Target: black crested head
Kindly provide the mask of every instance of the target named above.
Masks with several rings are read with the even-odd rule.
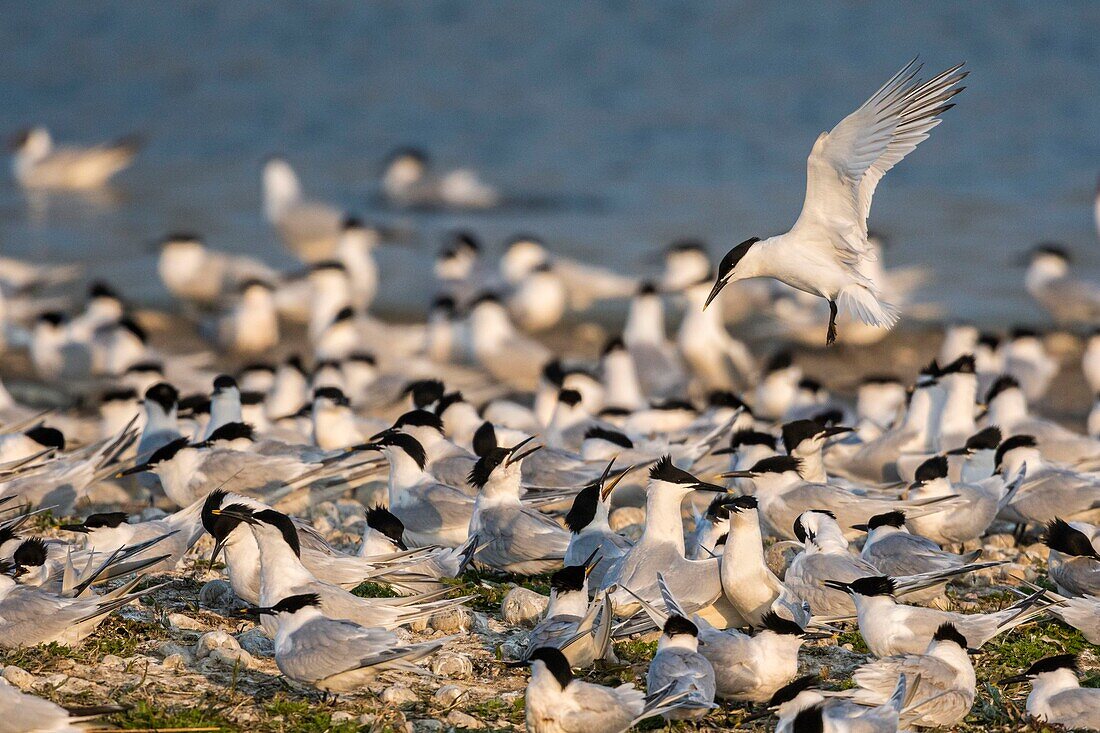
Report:
[[[487,291],[479,294],[470,301],[467,307],[468,312],[472,312],[482,305],[491,304],[495,304],[499,306],[502,304],[500,296],[493,292]]]
[[[792,620],[781,617],[774,611],[768,611],[761,619],[761,625],[763,629],[782,635],[800,636],[804,633],[804,629]]]
[[[705,513],[705,517],[711,521],[712,523],[729,519],[731,510],[730,503],[723,495],[718,495],[710,503]]]
[[[283,539],[295,554],[300,557],[301,547],[296,527],[290,517],[273,509],[267,509],[252,513],[256,520],[272,526],[279,530]]]
[[[44,541],[39,538],[29,538],[21,543],[15,550],[12,558],[16,565],[24,567],[37,567],[45,564],[47,557],[47,549]]]
[[[670,637],[674,637],[680,635],[698,636],[698,627],[691,621],[679,615],[671,615],[665,622],[662,630],[664,635]]]
[[[154,466],[165,461],[171,460],[178,453],[189,445],[188,438],[182,437],[168,443],[154,451],[150,456],[147,463]]]
[[[1010,339],[1014,340],[1023,339],[1038,339],[1041,335],[1040,331],[1033,327],[1020,325],[1017,325],[1012,328],[1009,333]]]
[[[798,385],[799,388],[816,394],[824,390],[824,388],[821,382],[811,377],[804,377],[799,380]]]
[[[824,432],[823,426],[815,420],[804,419],[785,423],[782,428],[782,437],[785,449],[789,454],[803,442],[814,438]]]
[[[812,420],[823,427],[838,426],[844,421],[844,414],[842,409],[838,408],[828,408],[813,415]]]
[[[666,249],[666,254],[695,253],[706,254],[706,247],[702,240],[686,238],[673,241]]]
[[[306,375],[306,370],[301,356],[297,354],[291,354],[283,363],[284,366],[295,371],[304,376]]]
[[[454,315],[457,310],[457,303],[453,297],[446,295],[441,295],[433,299],[430,305],[430,311],[440,311],[449,316]]]
[[[445,394],[436,404],[434,410],[437,416],[442,417],[448,408],[465,400],[462,391],[453,391]]]
[[[8,542],[19,538],[14,529],[9,526],[0,527],[0,546]]]
[[[816,538],[816,534],[804,524],[804,517],[808,514],[819,514],[827,516],[831,518],[835,521],[836,517],[831,511],[825,510],[808,510],[798,516],[793,524],[792,529],[798,540],[804,544],[808,541],[813,542]]]
[[[951,373],[974,374],[976,369],[975,364],[975,357],[971,354],[964,354],[942,368],[941,373],[945,375]]]
[[[783,350],[770,357],[765,367],[765,373],[769,374],[773,372],[790,368],[793,364],[793,357],[791,352]]]
[[[577,534],[590,524],[596,514],[600,493],[600,486],[595,483],[585,487],[578,492],[570,509],[564,517],[565,524],[572,534]]]
[[[1032,256],[1046,255],[1057,257],[1071,263],[1072,258],[1068,250],[1064,245],[1054,242],[1041,242],[1032,249]]]
[[[556,648],[543,646],[536,649],[527,656],[530,663],[539,662],[543,663],[547,669],[555,678],[562,689],[566,688],[574,678],[569,662],[562,652]]]
[[[362,219],[355,215],[349,214],[343,219],[341,227],[344,231],[356,229],[363,229],[364,225]]]
[[[1028,676],[1034,676],[1045,673],[1052,672],[1062,669],[1068,669],[1077,674],[1079,670],[1078,669],[1076,654],[1061,654],[1042,659],[1032,664],[1024,674]]]
[[[400,416],[393,426],[394,430],[404,427],[426,427],[436,429],[441,435],[443,432],[443,422],[435,413],[423,409],[419,409],[407,412]]]
[[[479,489],[485,486],[494,470],[506,461],[510,454],[509,449],[495,447],[478,459],[467,478],[469,484]]]
[[[599,426],[593,426],[586,431],[584,435],[584,440],[593,439],[598,439],[606,441],[618,446],[629,449],[634,447],[633,443],[627,435],[618,431],[603,428]]]
[[[65,437],[61,431],[51,427],[43,426],[37,426],[25,431],[24,435],[33,440],[44,447],[60,450],[64,450],[65,446]]]
[[[559,592],[576,592],[584,589],[587,576],[585,565],[573,565],[571,566],[566,566],[552,574],[550,580],[550,588]]]
[[[203,241],[202,236],[195,232],[183,231],[177,231],[175,232],[171,232],[164,237],[164,243],[181,242],[193,242],[200,243]]]
[[[407,549],[403,540],[404,526],[400,519],[386,508],[378,505],[367,510],[366,516],[367,526],[381,533],[388,538],[401,550]]]
[[[196,394],[183,397],[179,400],[178,407],[181,415],[193,414],[191,415],[209,414],[210,410],[210,398],[203,394]]]
[[[668,399],[664,400],[652,402],[650,407],[654,410],[675,411],[681,411],[694,412],[695,408],[693,404],[686,400],[680,399]]]
[[[321,602],[319,594],[314,593],[301,594],[288,597],[281,600],[271,608],[274,613],[294,613],[304,608],[312,606],[319,607]]]
[[[579,391],[571,389],[561,389],[558,394],[558,402],[573,407],[577,406],[582,400],[582,396]]]
[[[410,395],[415,407],[422,409],[442,399],[445,393],[445,387],[442,381],[435,379],[425,379],[413,381],[404,388],[403,394]]]
[[[861,385],[875,385],[900,384],[900,380],[895,375],[883,374],[871,374],[862,378],[860,382]]]
[[[343,263],[337,260],[322,260],[312,264],[309,269],[311,273],[323,272],[325,271],[342,272],[346,272],[346,268]]]
[[[621,336],[616,336],[609,339],[604,346],[601,355],[605,357],[614,352],[620,352],[625,351],[625,344]]]
[[[818,675],[806,675],[795,680],[776,691],[770,699],[767,705],[769,707],[777,707],[793,700],[801,693],[817,686],[820,682]]]
[[[125,370],[125,374],[129,375],[134,374],[159,374],[163,375],[164,370],[163,363],[149,360],[151,361],[142,361],[132,364]]]
[[[951,623],[944,623],[938,628],[933,637],[933,640],[938,642],[945,641],[950,641],[955,643],[964,650],[968,648],[969,643],[965,636],[959,632],[957,628]]]
[[[677,484],[694,484],[699,481],[689,473],[675,466],[670,455],[665,455],[650,469],[649,478],[653,480]]]
[[[753,510],[758,508],[758,501],[755,496],[745,495],[730,499],[719,497],[724,499],[723,503],[729,512],[738,514],[742,511],[749,510]]]
[[[753,246],[761,240],[757,237],[751,237],[729,250],[722,258],[718,266],[717,277],[719,281],[728,279],[735,270],[737,266]]]
[[[744,429],[734,433],[731,437],[729,446],[731,451],[735,451],[743,446],[758,445],[764,446],[774,450],[777,445],[777,440],[775,436],[767,433],[750,429]]]
[[[340,388],[332,386],[325,386],[314,389],[313,396],[313,400],[325,399],[339,406],[350,406],[350,401]]]
[[[1046,532],[1042,541],[1051,549],[1067,555],[1082,557],[1087,557],[1100,560],[1100,556],[1094,547],[1089,537],[1060,518],[1055,518],[1047,524]]]
[[[824,705],[819,703],[800,710],[792,721],[791,733],[824,733]]]
[[[990,387],[986,395],[986,404],[990,404],[994,398],[1011,389],[1019,389],[1019,383],[1013,376],[1005,374],[997,378]]]
[[[239,374],[243,375],[251,373],[262,373],[272,375],[275,373],[275,367],[270,363],[257,361],[246,364],[240,369]]]
[[[892,579],[886,576],[871,576],[869,577],[863,577],[849,583],[852,592],[869,597],[887,595],[893,595],[896,589],[896,584]]]
[[[128,517],[127,513],[123,512],[110,512],[106,513],[98,513],[90,515],[82,522],[83,526],[88,529],[109,528],[117,528],[127,521]]]
[[[401,449],[413,459],[422,470],[426,466],[426,453],[421,443],[414,437],[404,433],[396,432],[389,432],[377,442],[383,446],[392,446]]]
[[[1002,434],[1000,430],[997,426],[990,426],[969,437],[965,443],[965,447],[968,451],[995,450],[1000,444],[1002,440]]]
[[[995,350],[999,347],[1001,340],[999,336],[993,333],[988,332],[984,332],[979,335],[978,344],[991,350]]]
[[[117,328],[127,331],[134,336],[137,340],[143,344],[147,343],[148,339],[147,334],[143,328],[132,318],[128,316],[123,316],[115,324]]]
[[[1010,451],[1023,448],[1028,449],[1032,449],[1037,447],[1036,439],[1033,436],[1024,434],[1025,435],[1015,435],[1006,439],[999,445],[995,454],[994,464],[997,468],[1001,467],[1004,458]]]
[[[490,421],[484,421],[477,429],[474,434],[472,441],[472,445],[475,455],[482,457],[486,456],[490,451],[498,447],[498,442],[495,431],[495,426]]]
[[[924,461],[917,469],[915,473],[915,481],[921,484],[935,480],[946,478],[948,474],[948,461],[946,456],[938,455]]]
[[[137,396],[136,390],[129,388],[121,388],[117,389],[110,389],[106,391],[101,395],[100,400],[101,405],[113,402],[126,402],[136,400]]]
[[[345,306],[338,311],[333,318],[329,326],[352,321],[355,317],[355,310],[350,306]]]
[[[230,389],[237,389],[237,382],[231,375],[221,374],[214,379],[213,384],[213,391],[215,395],[222,391]]]
[[[541,377],[550,384],[560,388],[564,381],[566,375],[566,371],[562,363],[559,359],[551,359],[544,364],[541,371]]]
[[[897,528],[904,526],[906,519],[904,511],[895,510],[871,517],[867,524],[868,532],[882,526],[889,526]]]
[[[631,413],[630,409],[614,406],[608,406],[602,408],[598,414],[601,417],[607,418],[618,417],[628,417]]]
[[[240,393],[241,404],[244,406],[253,406],[263,404],[266,398],[266,393],[258,391],[245,391]]]
[[[218,427],[204,442],[206,446],[218,441],[228,441],[241,439],[254,440],[254,430],[252,426],[243,422],[229,422]]]
[[[801,467],[801,461],[789,455],[787,456],[774,456],[762,459],[755,464],[750,470],[752,474],[765,474],[769,473],[780,474],[788,472],[798,472]]]
[[[204,529],[216,540],[224,540],[233,529],[240,524],[240,519],[223,515],[215,515],[212,511],[223,508],[223,503],[228,495],[224,489],[216,489],[209,494],[204,502],[200,516]],[[241,506],[247,511],[251,512],[249,508]]]

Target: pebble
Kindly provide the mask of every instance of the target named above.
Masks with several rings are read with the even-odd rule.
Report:
[[[331,714],[330,718],[331,724],[337,724],[353,720],[355,717],[352,713],[345,711],[336,711]]]
[[[248,652],[253,656],[270,657],[274,656],[274,643],[272,639],[268,638],[260,627],[255,627],[238,635],[236,638],[241,648]]]
[[[214,650],[221,649],[229,651],[240,651],[241,647],[235,638],[223,630],[216,630],[204,634],[197,640],[193,648],[194,652],[194,656],[198,659],[203,659],[212,654]]]
[[[248,652],[242,649],[216,648],[210,654],[209,659],[226,667],[235,667],[248,668],[253,666],[253,658]]]
[[[105,654],[100,661],[101,665],[112,667],[120,667],[125,666],[126,662],[119,656],[111,654]]]
[[[14,665],[8,665],[3,668],[3,678],[12,685],[24,691],[31,689],[35,681],[35,676],[19,667]]]
[[[623,506],[612,511],[609,517],[609,523],[612,529],[617,532],[634,525],[644,525],[645,519],[645,511],[642,507]]]
[[[472,624],[472,619],[468,610],[460,607],[456,607],[436,612],[428,619],[428,626],[436,631],[451,634],[468,630]]]
[[[434,675],[446,678],[467,678],[473,676],[473,664],[467,655],[451,652],[440,652],[433,657],[431,663],[431,669]]]
[[[422,719],[418,720],[412,721],[413,731],[416,733],[436,733],[443,730],[444,725],[441,721],[432,719]]]
[[[169,624],[174,628],[184,630],[201,631],[208,629],[208,626],[199,621],[183,614],[177,613],[172,613],[167,616]]]
[[[984,545],[997,548],[1011,548],[1015,546],[1015,537],[1011,534],[995,534],[987,536],[984,540]]]
[[[447,717],[447,722],[459,729],[480,729],[485,727],[484,723],[468,714],[457,710],[452,710]]]
[[[502,601],[501,610],[502,617],[505,622],[514,626],[522,626],[533,627],[541,617],[549,602],[549,598],[526,588],[516,587],[511,589]]]
[[[162,661],[162,666],[167,669],[180,670],[186,665],[186,661],[182,654],[175,654],[166,655]]]
[[[165,658],[165,662],[170,657],[179,657],[185,661],[191,658],[191,652],[184,647],[174,642],[168,641],[159,644],[156,648],[156,653]]]
[[[441,707],[447,707],[455,703],[465,692],[462,688],[457,685],[442,685],[433,695],[433,703]]]
[[[379,697],[384,703],[396,706],[399,706],[403,704],[416,702],[418,699],[417,695],[406,685],[396,684],[384,689]]]
[[[199,601],[202,606],[214,609],[226,609],[241,605],[232,589],[231,585],[227,581],[218,579],[210,581],[203,585],[199,593]]]
[[[1025,548],[1023,554],[1029,559],[1036,561],[1046,562],[1048,559],[1050,551],[1049,547],[1041,543],[1035,543]]]

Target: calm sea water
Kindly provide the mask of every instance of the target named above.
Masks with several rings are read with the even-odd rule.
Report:
[[[419,281],[443,231],[459,225],[482,233],[492,248],[516,230],[537,232],[559,251],[636,273],[653,267],[652,252],[675,237],[702,236],[718,255],[736,241],[785,229],[798,213],[803,193],[805,157],[816,135],[832,126],[917,52],[935,70],[966,59],[970,86],[929,141],[886,178],[876,197],[871,224],[891,236],[890,263],[928,265],[936,276],[929,293],[955,315],[993,324],[1042,318],[1023,292],[1015,255],[1040,239],[1064,240],[1078,255],[1083,274],[1100,279],[1100,256],[1091,208],[1100,162],[1100,4],[1093,2],[905,3],[604,2],[170,3],[5,2],[0,9],[0,133],[42,122],[61,140],[93,141],[136,131],[149,140],[140,158],[105,197],[28,199],[5,176],[0,185],[0,247],[6,254],[88,262],[89,270],[149,301],[163,300],[148,245],[170,229],[201,231],[211,245],[290,264],[261,218],[258,173],[264,156],[282,153],[297,167],[308,191],[368,217],[416,228],[416,246],[385,253],[385,306],[415,308],[428,297]],[[538,204],[479,214],[393,212],[378,205],[375,180],[388,151],[407,143],[425,147],[441,166],[472,166],[509,195]]]

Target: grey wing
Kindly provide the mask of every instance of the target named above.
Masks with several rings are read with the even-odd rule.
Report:
[[[677,650],[667,650],[657,654],[651,663],[647,678],[647,688],[653,690],[659,689],[673,683],[681,690],[694,690],[693,695],[707,701],[713,700],[715,693],[715,677],[712,665],[700,654]]]
[[[381,652],[398,646],[397,638],[391,633],[378,628],[365,628],[347,621],[320,619],[312,623],[306,624],[291,636],[292,645],[290,654],[277,656],[278,667],[290,678],[309,681],[322,679],[363,666],[363,660],[374,658]]]
[[[534,511],[518,510],[514,512],[496,512],[484,516],[484,527],[492,539],[476,556],[488,564],[493,564],[492,558],[501,558],[508,562],[521,560],[559,559],[564,557],[569,541],[569,533],[549,518]]]
[[[1048,703],[1057,720],[1047,721],[1055,723],[1067,729],[1100,730],[1100,691],[1090,688],[1076,688],[1053,696]]]
[[[416,503],[397,506],[390,509],[401,519],[407,532],[415,533],[436,531],[441,527],[463,525],[468,526],[474,507],[473,500],[456,489],[438,484],[416,491]]]
[[[550,646],[559,647],[577,633],[580,618],[576,616],[558,616],[541,621],[530,633],[527,640],[527,648],[529,652],[541,646]]]
[[[571,705],[565,706],[558,719],[560,730],[566,733],[589,733],[594,730],[603,731],[625,731],[633,721],[634,717],[643,708],[643,696],[635,690],[630,690],[633,705],[625,705],[622,696],[622,688],[614,689],[592,684],[572,684],[569,689],[570,697],[568,701]]]
[[[301,464],[292,458],[264,456],[241,451],[223,450],[215,450],[210,453],[204,461],[200,470],[205,477],[205,485],[212,489],[220,487],[229,490],[252,492],[271,485],[281,485],[298,475],[301,471]]]
[[[64,632],[78,620],[96,611],[97,605],[93,599],[74,602],[45,593],[33,588],[18,586],[8,594],[0,605],[0,646],[15,647],[40,643]]]
[[[951,568],[962,564],[957,557],[943,552],[933,541],[917,536],[898,533],[894,536],[904,539],[873,545],[867,554],[866,559],[883,574],[894,576],[914,575],[925,572]]]

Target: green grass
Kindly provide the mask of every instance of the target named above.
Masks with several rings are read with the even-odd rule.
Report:
[[[133,657],[141,646],[167,637],[167,631],[157,623],[122,618],[117,615],[111,615],[93,633],[80,644],[72,647],[51,643],[10,651],[0,655],[0,665],[15,665],[33,673],[43,670],[62,659],[70,659],[83,664],[96,665],[106,655],[110,654],[123,658]]]
[[[128,711],[111,716],[109,720],[113,726],[126,729],[197,728],[215,727],[220,730],[233,731],[243,730],[213,709],[208,710],[203,704],[159,708],[148,702],[143,701],[137,703]]]
[[[351,591],[354,595],[366,598],[392,598],[399,597],[399,594],[386,586],[370,582],[364,582]]]
[[[474,610],[499,614],[502,602],[513,584],[523,587],[545,596],[550,594],[550,575],[530,576],[520,576],[508,574],[492,574],[470,569],[452,583],[473,597],[468,605]]]
[[[263,705],[264,714],[280,719],[270,721],[268,729],[278,731],[292,731],[296,733],[354,733],[360,729],[358,723],[354,720],[332,723],[332,710],[326,710],[324,705],[314,701],[287,698],[280,694]]]

